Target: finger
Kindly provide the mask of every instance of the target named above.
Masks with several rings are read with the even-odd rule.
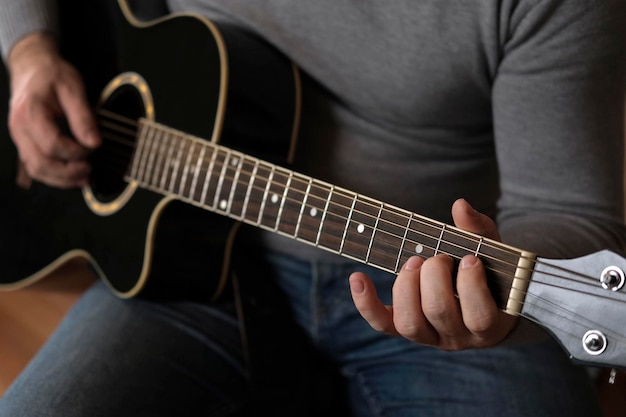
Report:
[[[58,90],[58,96],[60,105],[67,118],[71,132],[77,141],[84,146],[93,149],[100,145],[100,138],[98,132],[97,123],[89,105],[83,85],[79,82],[80,78],[76,75],[77,78],[59,85]]]
[[[464,347],[461,341],[470,334],[462,320],[461,310],[456,297],[452,277],[454,266],[453,260],[447,255],[438,255],[427,260],[422,267],[420,285],[421,289],[422,309],[427,319],[439,335],[439,346],[444,349],[454,349]]]
[[[91,169],[85,160],[81,159],[71,160],[64,160],[54,156],[47,156],[36,141],[37,140],[29,136],[29,132],[18,131],[12,134],[22,162],[23,162],[23,167],[30,177],[46,184],[63,188],[67,188],[84,185],[88,178]]]
[[[467,255],[461,260],[457,276],[457,290],[462,311],[463,322],[469,331],[475,336],[474,343],[476,347],[491,345],[502,340],[512,328],[517,319],[501,311],[492,296],[487,282],[482,261],[473,255]]]
[[[23,160],[24,166],[30,177],[51,186],[62,188],[71,188],[83,186],[87,184],[91,170],[90,164],[85,161],[78,160],[76,161],[60,161],[55,159],[47,158],[39,154],[29,160]]]
[[[500,240],[495,222],[487,216],[478,212],[464,199],[457,199],[452,206],[452,214],[455,225],[459,228],[482,236],[497,240]]]
[[[384,305],[377,295],[375,287],[369,278],[364,273],[356,272],[350,275],[349,280],[350,288],[354,304],[361,315],[374,330],[393,335],[397,335],[393,321],[393,312],[392,307]]]
[[[436,332],[427,319],[422,310],[420,280],[421,268],[424,262],[423,259],[417,256],[413,256],[407,260],[399,273],[393,287],[393,296],[394,314],[393,318],[396,330],[402,336],[416,343],[431,345],[436,345],[438,341],[438,337]]]
[[[54,107],[43,99],[36,98],[28,103],[12,108],[9,122],[12,135],[17,145],[23,152],[27,149],[31,152],[41,153],[47,158],[63,160],[63,161],[84,159],[87,155],[86,149],[72,139],[63,135],[55,120]]]

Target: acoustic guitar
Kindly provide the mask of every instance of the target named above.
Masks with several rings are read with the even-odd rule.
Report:
[[[47,234],[56,238],[49,253],[28,257],[30,243],[20,243],[3,255],[0,290],[13,290],[33,283],[76,256],[86,258],[115,294],[124,298],[137,296],[219,298],[229,275],[229,258],[237,226],[244,223],[288,237],[395,274],[412,254],[428,258],[443,252],[457,259],[472,253],[485,263],[493,296],[502,311],[533,321],[549,331],[575,361],[599,366],[626,367],[626,307],[625,280],[626,258],[607,250],[570,260],[545,259],[527,251],[485,238],[386,203],[285,168],[294,149],[298,128],[301,95],[298,68],[264,41],[236,27],[214,22],[200,16],[176,14],[145,23],[135,19],[124,0],[120,0],[122,69],[103,90],[97,114],[104,143],[94,154],[92,182],[77,193],[40,187],[70,214],[47,223]],[[206,280],[197,279],[197,271],[203,271]]]

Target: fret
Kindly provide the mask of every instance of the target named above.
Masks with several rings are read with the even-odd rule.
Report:
[[[150,184],[150,180],[152,176],[152,173],[154,165],[155,155],[155,151],[158,151],[158,146],[154,138],[157,131],[156,129],[152,128],[147,139],[148,142],[146,146],[147,150],[147,160],[144,173],[140,175],[142,176],[141,180],[146,184]]]
[[[459,259],[466,255],[471,254],[478,256],[480,253],[480,249],[478,246],[482,244],[478,237],[455,228],[445,226],[441,229],[446,231],[440,237],[441,242],[439,246],[439,252],[446,253],[459,258]]]
[[[214,146],[211,150],[211,155],[204,179],[200,201],[201,204],[207,206],[207,200],[211,200],[213,194],[212,193],[209,195],[210,190],[210,186],[211,180],[215,177],[213,174],[216,163],[218,152],[219,154],[219,149]]]
[[[382,212],[384,207],[383,203],[378,202],[376,203],[380,205],[379,206],[377,213],[375,222],[373,228],[373,232],[370,241],[368,245],[367,254],[365,260],[366,263],[369,263],[369,260],[375,238],[378,231],[378,227],[381,217]]]
[[[331,198],[333,194],[335,191],[335,187],[331,186],[329,191],[328,196],[325,202],[324,207],[322,211],[322,216],[321,220],[319,224],[319,228],[316,237],[315,243],[318,247],[319,246],[322,236],[323,229],[324,227],[324,223],[328,212],[328,208],[330,205]]]
[[[232,172],[234,169],[234,175],[231,176],[227,174],[228,178],[232,178],[230,186],[230,190],[228,204],[228,211],[232,216],[233,210],[232,212],[234,200],[237,207],[237,211],[235,214],[238,218],[238,216],[241,211],[242,206],[239,202],[241,199],[238,194],[245,195],[246,190],[245,187],[248,181],[244,182],[243,186],[244,187],[239,187],[240,183],[240,179],[244,158],[243,154],[237,154],[236,157],[231,155],[231,162],[229,165],[229,172]],[[243,188],[243,192],[238,192],[238,187],[240,191]]]
[[[183,197],[188,196],[190,191],[190,186],[188,180],[190,170],[190,166],[193,155],[194,157],[195,148],[197,145],[196,141],[188,139],[186,141],[190,144],[186,151],[185,163],[184,164],[179,189],[179,195]]]
[[[483,241],[479,249],[479,256],[487,269],[493,270],[496,275],[500,275],[499,281],[507,286],[512,285],[512,277],[516,276],[516,271],[518,267],[520,260],[524,255],[522,251],[514,248],[510,248],[504,245],[497,243],[487,243]]]
[[[292,174],[284,196],[283,204],[279,216],[278,230],[283,233],[292,237],[297,236],[297,231],[305,204],[305,196],[310,183],[310,178],[296,174]]]
[[[229,170],[229,173],[234,171],[233,176],[226,174],[230,181],[230,191],[228,199],[228,212],[232,214],[233,201],[237,194],[237,189],[244,159],[242,154],[237,153],[234,157],[231,153],[231,158],[228,170]],[[237,204],[238,208],[242,205]],[[245,189],[244,192],[245,195]]]
[[[293,179],[293,174],[290,170],[287,174],[287,181],[285,184],[283,194],[281,198],[281,202],[280,203],[276,221],[275,229],[280,232],[281,231],[280,226],[282,220],[283,212],[287,198],[288,192],[291,186],[291,183]]]
[[[410,213],[392,206],[382,204],[376,223],[376,231],[369,245],[368,254],[368,263],[389,271],[394,272],[398,271],[403,260],[403,249],[405,246],[407,232],[408,234],[411,217]]]
[[[353,194],[352,200],[346,221],[346,223],[341,240],[341,244],[339,249],[339,253],[344,253],[344,249],[345,241],[349,225],[350,224],[357,198],[357,194]]]
[[[435,256],[440,249],[441,242],[440,238],[444,230],[442,228],[443,224],[417,215],[413,215],[410,222],[405,244],[402,255],[403,259],[402,263],[412,255],[419,255],[426,258]]]
[[[270,229],[277,230],[280,212],[287,186],[290,178],[289,171],[274,166],[273,174],[271,180],[268,184],[267,193],[264,197],[264,205],[262,210],[260,224]]]
[[[223,179],[224,171],[226,170],[228,161],[228,151],[217,147],[214,150],[214,158],[212,161],[212,165],[209,169],[210,174],[206,185],[207,185],[205,200],[206,204],[211,207],[217,209],[217,205],[220,197],[219,192]]]
[[[302,215],[299,220],[298,230],[296,236],[300,239],[317,245],[319,240],[319,234],[322,228],[323,216],[326,210],[332,188],[331,185],[314,180],[311,181],[304,203]]]
[[[173,170],[173,166],[172,159],[174,155],[175,142],[172,137],[171,133],[164,131],[164,138],[166,143],[167,151],[166,159],[163,165],[164,168],[162,174],[161,174],[160,189],[166,190],[167,185],[170,181],[171,175]]]
[[[183,146],[183,142],[181,141],[179,136],[171,136],[171,140],[170,140],[172,152],[169,155],[169,160],[167,166],[167,174],[168,178],[165,190],[170,191],[174,189],[176,182],[176,178],[178,174],[178,167],[180,166],[181,148]]]
[[[367,262],[376,230],[382,207],[381,203],[365,197],[355,195],[349,218],[347,223],[341,250],[342,253],[352,258],[365,262]]]
[[[201,149],[195,164],[193,177],[188,196],[192,200],[197,201],[195,202],[200,202],[200,194],[198,191],[198,179],[203,167],[204,159],[207,148],[205,145],[201,145]]]
[[[149,153],[150,141],[149,137],[153,134],[153,130],[151,126],[146,126],[146,131],[142,132],[143,133],[140,138],[139,146],[138,148],[140,152],[139,157],[139,163],[138,167],[133,176],[136,179],[141,182],[143,179],[142,177],[145,170],[146,162],[148,158]]]
[[[136,145],[134,151],[130,172],[130,177],[138,181],[138,176],[139,168],[141,164],[142,156],[146,140],[146,131],[148,128],[145,123],[140,123],[136,141]]]
[[[301,176],[301,182],[304,187],[304,191],[302,201],[300,205],[300,211],[299,211],[295,229],[293,235],[294,237],[298,237],[299,230],[302,224],[302,220],[305,210],[307,207],[307,200],[308,200],[312,185],[312,178]]]
[[[245,220],[248,213],[249,206],[254,187],[254,182],[258,173],[259,164],[259,160],[255,158],[246,158],[244,167],[246,171],[250,173],[248,176],[248,183],[245,194],[243,204],[241,211],[240,218]],[[245,179],[245,176],[241,177]]]
[[[155,142],[158,148],[157,157],[154,164],[155,168],[151,177],[149,181],[154,187],[158,187],[160,176],[164,167],[164,160],[166,156],[165,141],[164,137],[164,133],[162,129],[158,129],[155,135]]]
[[[477,257],[478,257],[480,253],[480,249],[482,245],[483,241],[483,237],[480,237],[480,238],[477,245],[476,250],[474,252],[474,256]]]
[[[176,155],[174,159],[174,167],[172,171],[172,178],[170,178],[170,182],[169,191],[170,191],[179,195],[181,194],[183,178],[183,172],[185,168],[185,160],[187,159],[187,155],[189,151],[189,146],[191,146],[191,141],[181,136],[177,136],[178,142]]]
[[[273,173],[273,165],[257,160],[254,169],[254,174],[251,178],[251,185],[248,190],[247,201],[244,217],[248,222],[256,225],[260,225],[264,205],[269,186]]]
[[[231,199],[229,211],[233,217],[243,219],[245,213],[247,202],[249,198],[249,193],[252,182],[252,178],[256,165],[256,159],[242,155],[240,155],[240,162],[235,177],[231,195]]]
[[[441,243],[442,243],[443,236],[445,232],[446,228],[446,227],[445,223],[442,228],[435,248],[434,255],[435,257],[439,252]]]
[[[349,217],[354,198],[354,194],[348,194],[343,190],[334,189],[334,192],[330,193],[327,207],[320,231],[318,245],[335,252],[340,252],[342,247],[343,239],[347,221]]]
[[[239,157],[234,155],[232,151],[228,150],[223,150],[224,154],[224,159],[222,164],[215,195],[214,198],[213,207],[218,210],[228,211],[231,197],[231,192],[234,176],[233,172],[239,164]]]

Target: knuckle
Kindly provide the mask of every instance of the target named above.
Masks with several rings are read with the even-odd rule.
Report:
[[[39,179],[45,176],[46,170],[45,164],[45,160],[37,155],[32,156],[23,160],[25,168],[28,174],[34,178]]]
[[[496,323],[496,316],[489,314],[485,314],[480,316],[474,317],[466,323],[466,326],[470,332],[478,336],[485,336],[491,333],[491,329],[492,330]]]
[[[426,326],[422,326],[414,322],[402,322],[400,323],[396,323],[395,329],[398,334],[403,337],[416,343],[432,344],[432,340],[430,340],[430,330]]]
[[[442,350],[447,351],[451,351],[449,352],[455,351],[466,350],[472,347],[465,341],[458,338],[445,338],[438,347]]]
[[[438,299],[430,299],[428,300],[423,300],[422,305],[422,309],[424,313],[429,319],[431,321],[442,322],[446,322],[450,317],[452,313],[451,313],[450,309],[446,303]]]

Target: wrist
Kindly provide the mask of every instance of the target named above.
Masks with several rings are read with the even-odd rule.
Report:
[[[18,70],[26,62],[31,61],[35,57],[40,58],[48,56],[55,57],[59,54],[58,47],[55,37],[50,32],[38,31],[27,35],[22,38],[15,43],[9,52],[7,59],[7,66],[11,74]]]

